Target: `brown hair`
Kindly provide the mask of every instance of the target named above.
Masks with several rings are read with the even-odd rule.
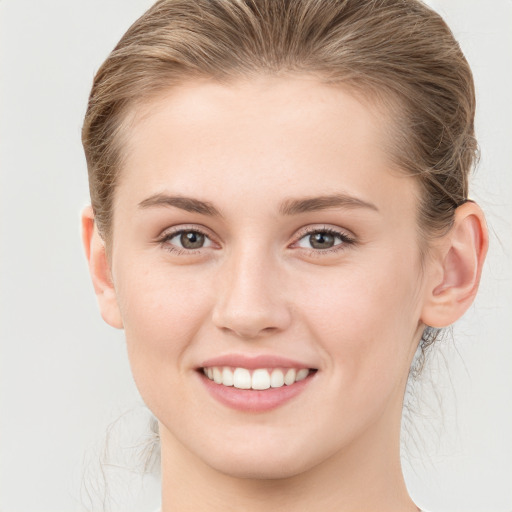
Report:
[[[223,81],[259,73],[298,72],[313,73],[326,82],[344,84],[363,93],[372,93],[396,103],[392,157],[400,168],[418,177],[423,192],[419,210],[419,225],[425,238],[437,234],[451,227],[455,207],[467,200],[469,172],[473,165],[477,149],[473,127],[475,96],[471,71],[453,35],[440,16],[417,0],[160,0],[131,26],[96,74],[83,127],[82,137],[88,166],[91,201],[99,232],[110,246],[113,197],[122,162],[124,125],[128,115],[138,105],[173,85],[195,77],[209,77]]]
[[[205,77],[226,81],[259,73],[311,73],[327,83],[343,84],[356,91],[383,99],[394,106],[392,157],[399,168],[417,177],[421,185],[422,195],[418,210],[419,226],[425,241],[451,227],[455,208],[467,199],[469,173],[474,163],[477,149],[474,133],[475,96],[471,71],[452,33],[440,16],[417,0],[160,0],[132,25],[98,71],[91,92],[82,135],[88,167],[91,199],[98,230],[109,246],[112,235],[111,230],[113,195],[122,165],[123,145],[127,119],[137,106],[174,85],[196,77]]]

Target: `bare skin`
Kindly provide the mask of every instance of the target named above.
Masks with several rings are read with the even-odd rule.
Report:
[[[416,181],[393,168],[386,151],[388,116],[340,88],[329,87],[305,76],[284,79],[267,77],[225,85],[204,81],[178,86],[137,112],[129,130],[125,164],[115,197],[112,253],[108,259],[89,208],[83,214],[84,242],[103,318],[111,325],[125,329],[131,367],[140,393],[161,424],[163,512],[244,510],[250,512],[274,510],[371,511],[418,511],[408,493],[401,472],[399,446],[402,403],[410,365],[425,324],[440,327],[454,323],[474,300],[487,247],[487,235],[483,213],[474,202],[458,207],[454,227],[446,236],[435,241],[422,264],[416,214],[419,192]],[[226,406],[209,394],[201,367],[207,359],[230,355],[251,357],[262,355],[291,358],[314,370],[302,392],[272,410],[253,412]]]

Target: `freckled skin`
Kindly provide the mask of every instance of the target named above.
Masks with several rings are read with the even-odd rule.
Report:
[[[328,87],[306,76],[286,79],[266,78],[227,85],[201,81],[172,89],[140,113],[129,135],[126,162],[115,198],[112,272],[134,377],[144,400],[160,421],[163,463],[164,511],[196,503],[196,510],[216,510],[226,489],[239,494],[241,510],[261,510],[255,497],[263,495],[299,510],[416,510],[405,489],[399,464],[399,433],[402,402],[408,370],[422,331],[421,312],[426,280],[421,272],[416,223],[417,183],[395,170],[384,152],[387,116],[340,88]],[[253,415],[224,407],[206,393],[196,370],[201,361],[224,353],[274,354],[297,359],[318,370],[314,380],[299,396],[273,411]],[[279,215],[279,205],[286,199],[329,195],[342,192],[374,204],[379,211],[367,208],[334,208],[288,216]],[[223,216],[211,217],[171,207],[139,208],[138,203],[156,193],[186,196],[213,203]],[[353,244],[336,242],[337,251],[311,250],[308,236],[299,237],[307,227],[334,229],[355,239]],[[177,227],[202,230],[211,244],[189,252],[179,246],[180,236],[160,243],[162,233]],[[211,509],[200,507],[199,487],[209,496]]]

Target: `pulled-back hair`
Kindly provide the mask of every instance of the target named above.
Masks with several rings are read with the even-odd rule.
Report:
[[[115,188],[122,167],[124,127],[129,113],[161,92],[189,79],[206,77],[224,81],[263,73],[270,74],[291,72],[310,73],[327,83],[342,84],[360,92],[383,98],[394,105],[392,158],[399,168],[418,177],[423,192],[418,210],[418,225],[426,238],[443,232],[451,226],[455,208],[467,199],[469,174],[475,159],[477,146],[474,137],[475,94],[471,71],[452,33],[440,16],[417,0],[160,0],[132,25],[98,71],[91,92],[82,135],[88,167],[92,206],[99,232],[109,245],[111,239],[112,207]]]
[[[475,95],[471,70],[449,28],[439,15],[417,0],[160,0],[131,26],[96,74],[83,126],[82,137],[88,168],[91,200],[96,225],[109,251],[112,243],[113,199],[122,169],[131,117],[138,108],[173,87],[197,79],[211,79],[225,83],[260,75],[311,74],[322,82],[347,88],[384,106],[389,114],[390,155],[397,168],[418,180],[421,192],[417,212],[419,237],[427,248],[429,240],[446,232],[452,225],[456,207],[468,199],[468,176],[478,155],[474,133]],[[413,377],[421,371],[426,350],[436,338],[438,330],[427,327],[422,335],[421,354],[411,372]],[[151,460],[158,438],[155,420],[150,446]]]
[[[325,83],[339,84],[364,95],[382,100],[393,114],[389,130],[392,135],[390,152],[394,163],[404,172],[416,176],[422,193],[418,206],[418,225],[424,241],[451,228],[455,208],[467,199],[469,173],[475,161],[477,147],[474,137],[475,94],[470,68],[450,30],[440,16],[417,0],[160,0],[132,25],[98,71],[91,92],[82,135],[88,167],[91,199],[98,230],[109,247],[112,236],[113,199],[123,160],[123,142],[126,136],[129,116],[142,104],[175,85],[198,78],[208,78],[228,83],[237,78],[250,78],[258,74],[308,73]]]

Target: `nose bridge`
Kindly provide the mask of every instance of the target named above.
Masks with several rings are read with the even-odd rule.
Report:
[[[229,257],[227,257],[219,276],[218,293],[213,314],[213,322],[218,328],[231,331],[244,338],[253,338],[266,333],[274,332],[285,329],[290,320],[290,315],[283,293],[282,283],[279,274],[278,263],[269,250],[254,243],[233,248]]]

